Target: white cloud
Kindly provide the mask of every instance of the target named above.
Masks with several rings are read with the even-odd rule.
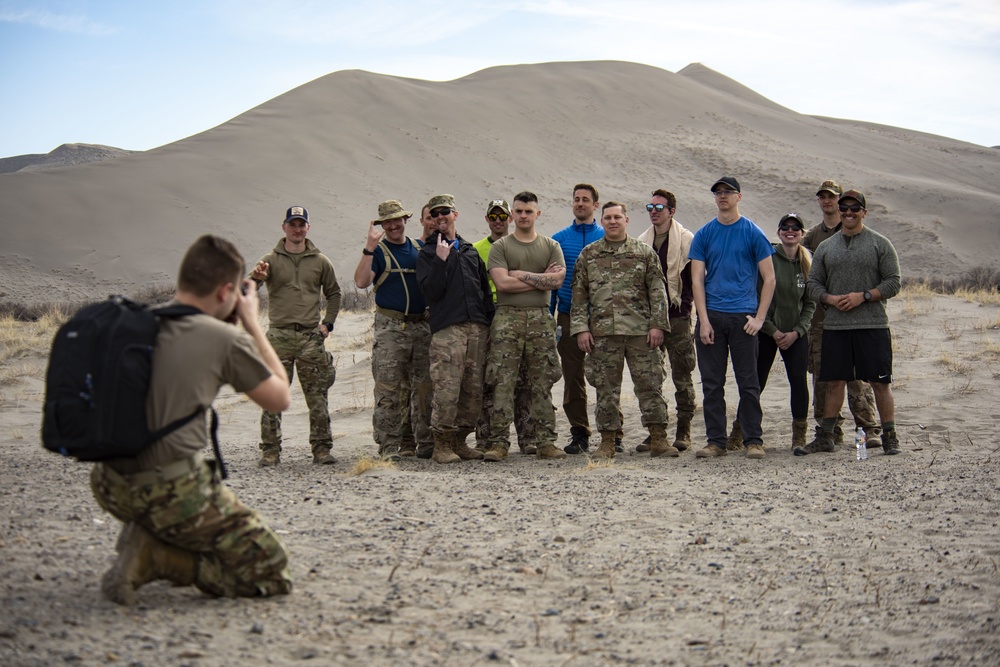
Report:
[[[58,14],[46,11],[17,11],[5,9],[0,9],[0,22],[15,23],[30,25],[53,31],[78,34],[97,37],[111,36],[117,32],[116,28],[92,20],[82,15],[76,15]]]

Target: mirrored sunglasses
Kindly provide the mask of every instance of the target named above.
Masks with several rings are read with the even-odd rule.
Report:
[[[504,213],[491,213],[486,216],[490,222],[502,221],[506,222],[509,218],[508,214]]]
[[[651,203],[646,205],[646,209],[648,212],[657,211],[662,211],[667,207],[663,204],[653,204]]]

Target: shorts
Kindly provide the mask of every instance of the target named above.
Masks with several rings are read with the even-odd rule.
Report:
[[[880,383],[892,383],[892,352],[891,333],[886,327],[876,329],[840,330],[826,329],[823,334],[821,363],[819,381],[848,381],[857,380]]]

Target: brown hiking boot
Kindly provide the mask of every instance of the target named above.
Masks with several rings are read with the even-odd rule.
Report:
[[[665,425],[661,424],[649,425],[650,439],[650,446],[651,458],[661,457],[659,456],[675,457],[679,456],[679,451],[667,442],[666,429]]]
[[[431,458],[438,464],[448,464],[460,462],[462,460],[460,456],[453,451],[453,445],[456,435],[455,433],[442,434],[434,433],[434,450]]]
[[[733,421],[732,429],[727,439],[726,448],[727,451],[739,451],[744,449],[743,438],[743,433],[738,419]]]
[[[452,451],[463,460],[479,460],[483,458],[483,452],[467,447],[466,440],[471,431],[459,431],[456,435]]]
[[[894,430],[888,430],[882,433],[881,444],[884,454],[889,455],[901,454],[901,450],[899,446],[898,437],[896,431]]]
[[[563,451],[556,447],[551,443],[546,443],[537,447],[536,452],[537,459],[560,459],[567,458],[567,454]]]
[[[194,584],[198,558],[192,553],[161,541],[136,523],[130,522],[124,528],[119,540],[120,552],[115,564],[102,576],[101,591],[105,598],[118,604],[131,606],[135,604],[135,591],[145,584],[158,579],[166,579],[178,585],[189,585]]]
[[[695,456],[699,458],[709,458],[726,456],[728,452],[726,448],[721,447],[711,443],[696,452]]]
[[[808,419],[793,419],[793,429],[792,448],[793,450],[798,447],[805,447],[808,428]]]
[[[614,431],[600,431],[601,439],[600,447],[590,456],[594,459],[612,459],[616,453],[615,444],[616,436]]]
[[[675,439],[673,445],[680,453],[692,447],[691,434],[691,427],[692,417],[688,415],[678,416]]]
[[[796,447],[792,450],[794,455],[799,456],[823,452],[831,452],[835,451],[834,434],[827,432],[821,430],[814,440],[802,447]]]
[[[336,459],[330,454],[331,448],[327,445],[321,445],[313,447],[313,456],[312,463],[318,465],[331,465],[336,463]],[[391,452],[398,460],[398,449],[397,451]]]
[[[403,458],[414,458],[416,455],[416,443],[404,443],[400,448],[399,452],[399,456]]]
[[[506,459],[508,452],[507,448],[500,445],[494,445],[483,455],[483,460],[489,462],[499,462]]]
[[[270,447],[266,448],[262,448],[262,453],[261,457],[258,461],[258,467],[270,467],[277,466],[280,461],[280,448],[274,447]]]
[[[533,444],[526,444],[522,446],[519,442],[519,450],[522,455],[536,455],[538,451],[538,447]]]
[[[753,459],[761,459],[765,458],[765,451],[762,444],[753,443],[746,446],[746,458]]]
[[[651,436],[647,436],[636,448],[635,452],[640,453],[647,452],[651,450]]]
[[[873,449],[877,447],[881,447],[883,443],[882,434],[882,430],[880,426],[873,426],[869,427],[863,427],[866,435],[866,445],[869,449]]]

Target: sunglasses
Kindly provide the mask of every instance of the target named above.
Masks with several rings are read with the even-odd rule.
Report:
[[[450,215],[452,212],[452,208],[448,207],[443,207],[432,210],[429,214],[431,218],[435,218]]]
[[[780,232],[783,232],[791,230],[798,231],[802,231],[802,227],[796,224],[783,224],[778,227]]]
[[[850,205],[844,204],[840,204],[838,207],[841,212],[846,212],[849,210],[854,213],[860,212],[864,208],[859,204],[855,203]]]
[[[502,221],[506,222],[509,218],[509,215],[505,213],[491,213],[486,216],[490,222]]]
[[[662,211],[667,207],[663,204],[653,204],[651,203],[646,205],[646,209],[648,212],[657,211]]]

